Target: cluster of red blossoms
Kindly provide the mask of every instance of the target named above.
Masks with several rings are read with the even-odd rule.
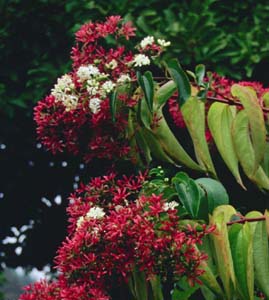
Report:
[[[123,23],[120,16],[110,16],[102,23],[90,23],[83,25],[76,34],[76,45],[72,50],[71,57],[73,61],[73,71],[60,77],[48,97],[38,102],[34,110],[34,118],[37,124],[37,132],[39,140],[44,144],[46,148],[54,153],[66,151],[74,155],[78,155],[88,161],[94,158],[118,159],[125,157],[129,154],[129,144],[126,138],[126,131],[128,116],[128,108],[132,107],[138,102],[130,96],[128,90],[130,82],[134,81],[136,68],[150,64],[150,56],[158,56],[164,47],[153,41],[137,47],[137,55],[130,51],[120,44],[122,40],[127,40],[135,35],[135,28],[131,26],[130,22]],[[117,111],[114,122],[111,115],[110,97],[114,90],[121,88],[118,97]],[[118,45],[110,49],[105,41],[108,36],[115,39]]]
[[[177,213],[176,204],[167,202],[161,195],[154,195],[146,196],[138,194],[146,177],[141,174],[135,177],[116,179],[115,173],[107,176],[95,178],[88,184],[80,187],[70,198],[70,204],[68,208],[69,220],[69,235],[58,251],[56,262],[57,268],[60,274],[57,281],[50,283],[43,281],[27,287],[26,293],[21,296],[20,300],[56,300],[60,299],[69,300],[101,300],[110,299],[109,292],[111,287],[127,281],[135,267],[145,273],[147,280],[159,274],[164,282],[172,273],[172,280],[185,275],[190,283],[199,282],[199,277],[203,272],[200,264],[206,259],[205,255],[197,251],[196,245],[201,243],[203,236],[211,232],[214,228],[206,228],[206,224],[196,228],[181,225]]]
[[[262,96],[269,91],[269,88],[264,88],[262,84],[258,82],[244,81],[236,82],[230,79],[220,76],[215,73],[212,80],[211,87],[207,94],[207,97],[213,97],[221,99],[228,99],[233,100],[233,96],[231,94],[231,88],[233,84],[237,83],[243,86],[247,86],[253,88],[257,95],[260,104],[262,107],[263,103]],[[184,128],[186,127],[184,120],[177,101],[177,95],[172,96],[168,101],[169,105],[169,111],[174,123],[177,127]],[[210,132],[208,128],[206,131],[206,137],[209,142],[212,138],[212,137]],[[206,102],[206,109],[208,110],[210,106],[211,102]],[[207,78],[204,79],[207,80]]]

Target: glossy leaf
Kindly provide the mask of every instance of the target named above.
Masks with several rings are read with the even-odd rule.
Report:
[[[155,100],[157,107],[157,109],[161,108],[167,101],[175,92],[177,88],[175,82],[172,80],[170,80],[159,88],[156,93],[155,96]]]
[[[144,93],[147,105],[151,114],[153,111],[153,106],[154,88],[154,84],[152,74],[150,71],[148,71],[143,75],[142,76],[140,72],[137,72],[137,76],[138,82],[142,89]]]
[[[269,283],[268,285],[269,279],[269,254],[268,239],[266,227],[266,223],[265,221],[261,221],[257,223],[254,236],[254,242],[253,246],[254,254],[255,279],[257,283],[257,284],[263,293],[265,294],[268,299],[269,297]]]
[[[126,131],[129,142],[130,148],[130,155],[133,159],[139,166],[143,167],[143,163],[141,159],[140,155],[137,150],[138,145],[137,144],[135,136],[136,132],[136,131],[134,127],[135,113],[131,111],[129,111],[128,120],[127,133]]]
[[[152,290],[153,296],[153,300],[164,300],[162,292],[162,286],[161,281],[159,276],[154,276],[154,277],[150,279],[150,282]]]
[[[266,146],[265,154],[263,160],[261,164],[264,171],[268,178],[269,176],[269,144],[267,141]]]
[[[225,163],[236,179],[239,184],[243,186],[239,171],[238,159],[237,158],[232,139],[232,124],[235,112],[235,109],[230,106],[226,104],[215,102],[210,107],[208,114],[208,125],[217,147],[220,154]]]
[[[191,86],[188,78],[186,74],[178,62],[177,59],[173,59],[168,62],[167,63],[167,67],[170,74],[176,84],[178,91],[178,102],[181,107],[187,100],[188,100],[191,95]]]
[[[205,66],[202,64],[200,64],[196,66],[195,69],[195,73],[198,86],[199,84],[200,86],[203,82],[205,74]]]
[[[175,285],[172,294],[172,300],[188,300],[192,299],[190,297],[199,289],[199,285],[197,284],[191,287],[187,281],[186,278],[182,277]]]
[[[144,126],[149,129],[150,129],[152,121],[152,114],[149,109],[147,104],[146,99],[144,96],[140,101],[138,105],[138,119],[142,126]]]
[[[249,133],[249,124],[248,117],[245,111],[241,110],[237,115],[234,120],[233,124],[233,128],[232,132],[233,140],[237,156],[241,164],[246,175],[260,187],[262,188],[269,189],[269,180],[261,167],[259,167],[257,171],[253,175],[253,171],[255,168],[255,155]]]
[[[201,196],[200,191],[194,180],[190,178],[187,174],[183,172],[178,172],[174,178],[173,176],[172,182],[174,185],[178,194],[179,199],[181,203],[182,203],[189,214],[194,218],[196,218],[198,214],[200,203],[200,198]]]
[[[129,286],[132,293],[135,298],[135,300],[148,300],[148,294],[146,277],[144,273],[136,269],[132,271],[131,277],[129,281]]]
[[[209,289],[221,299],[225,298],[224,297],[224,295],[222,289],[219,284],[214,273],[207,263],[208,262],[203,261],[201,264],[201,266],[204,271],[204,272],[200,277],[200,279],[207,288]]]
[[[240,296],[242,300],[247,300],[245,299],[254,300],[254,274],[253,251],[253,238],[251,230],[249,224],[245,223],[244,225],[240,224],[233,224],[229,231],[229,237],[232,253],[234,267],[237,285],[237,289]]]
[[[212,214],[213,210],[218,206],[228,204],[229,202],[229,197],[226,190],[223,185],[219,182],[213,179],[209,178],[200,178],[196,180],[195,181],[202,189],[205,193],[206,198],[208,203],[208,213]]]
[[[232,257],[228,235],[227,225],[226,224],[230,219],[232,215],[236,214],[236,210],[232,206],[228,205],[223,205],[217,207],[214,211],[212,216],[210,219],[210,224],[215,224],[216,228],[211,237],[213,241],[216,255],[216,262],[220,278],[223,284],[224,289],[227,299],[231,299],[234,292],[235,284],[235,277]]]
[[[266,92],[262,97],[264,104],[265,107],[269,107],[269,92]]]
[[[252,173],[255,174],[259,167],[259,165],[263,158],[265,150],[266,138],[266,131],[264,119],[262,110],[259,103],[258,99],[254,90],[248,87],[244,87],[237,84],[234,84],[231,89],[232,95],[240,99],[240,101],[243,105],[246,113],[248,117],[251,134],[251,138],[253,146],[254,152],[254,164],[253,168]]]
[[[205,104],[196,97],[191,97],[184,105],[181,109],[182,114],[187,127],[192,138],[193,143],[195,150],[196,156],[202,168],[203,168],[216,177],[216,173],[209,151],[208,144],[206,140],[205,133]]]
[[[144,137],[147,142],[147,146],[148,145],[153,156],[157,159],[164,162],[170,163],[174,165],[177,163],[171,159],[164,150],[161,145],[159,141],[154,135],[151,131],[145,128],[142,128],[141,130]]]
[[[136,130],[135,135],[135,136],[140,152],[141,150],[142,154],[145,158],[147,165],[152,161],[151,152],[147,142],[141,130]]]
[[[152,132],[155,137],[158,141],[159,144],[167,155],[175,162],[179,164],[183,164],[191,169],[202,171],[202,169],[187,153],[178,141],[172,132],[167,123],[165,120],[164,116],[159,111],[159,114],[155,116],[159,119],[158,126],[155,126],[152,130]]]
[[[111,93],[110,98],[110,109],[113,123],[114,121],[115,123],[116,110],[117,94],[117,90],[115,90]]]

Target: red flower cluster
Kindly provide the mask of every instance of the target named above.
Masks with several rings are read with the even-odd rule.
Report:
[[[136,81],[135,68],[150,64],[149,56],[158,56],[165,47],[165,41],[160,40],[157,46],[152,36],[146,47],[138,46],[136,55],[120,44],[120,40],[127,40],[135,35],[135,30],[129,22],[123,24],[120,16],[111,16],[104,22],[89,23],[82,26],[76,34],[76,45],[72,50],[71,57],[73,61],[73,71],[59,78],[49,96],[39,102],[34,110],[34,118],[37,124],[37,131],[38,137],[45,147],[54,153],[66,151],[74,155],[81,155],[86,162],[94,158],[116,159],[125,158],[130,154],[129,142],[126,137],[126,132],[128,120],[128,108],[135,106],[138,100],[130,96],[131,82]],[[115,105],[110,103],[111,93],[117,89],[117,101]],[[115,39],[117,46],[109,48],[106,42],[108,35],[110,39]],[[116,107],[115,121],[112,117],[111,108]]]
[[[103,23],[90,23],[83,25],[76,35],[77,45],[72,51],[73,71],[59,79],[51,94],[37,104],[34,111],[34,118],[37,124],[37,131],[38,137],[47,148],[54,153],[66,151],[75,155],[81,155],[87,162],[95,157],[108,159],[125,157],[129,151],[129,146],[125,136],[125,131],[127,120],[127,116],[124,110],[119,111],[116,117],[116,122],[112,122],[109,100],[109,96],[115,86],[123,85],[132,80],[135,76],[130,64],[133,58],[133,54],[126,50],[124,46],[118,46],[114,49],[106,49],[101,46],[101,38],[105,42],[104,38],[108,35],[113,35],[117,38],[122,37],[128,39],[133,36],[135,30],[130,23],[122,24],[120,16],[111,16]],[[137,102],[123,93],[120,98],[125,106],[132,106]]]
[[[82,300],[106,300],[110,299],[102,291],[96,288],[90,288],[85,284],[78,286],[66,285],[66,281],[64,279],[62,275],[60,275],[57,281],[50,282],[42,281],[38,282],[33,285],[29,285],[24,288],[25,292],[24,294],[20,296],[19,300],[75,300],[73,299]]]
[[[236,83],[236,82],[230,79],[220,76],[217,74],[213,74],[213,78],[211,86],[211,90],[207,94],[208,97],[215,97],[221,99],[225,98],[228,99],[233,99],[231,93],[231,89],[232,85]],[[177,101],[177,95],[173,95],[168,102],[170,115],[172,116],[173,121],[176,126],[181,128],[185,128],[186,126]],[[244,81],[240,81],[238,84],[251,87],[256,91],[259,102],[262,107],[263,103],[262,97],[265,93],[269,91],[269,88],[264,88],[261,83],[257,82]],[[206,137],[209,142],[212,137],[208,128],[206,131]],[[206,109],[209,109],[211,103],[207,101],[206,105]]]
[[[56,259],[57,268],[61,275],[58,280],[50,285],[44,282],[38,283],[34,287],[29,287],[25,295],[21,296],[21,300],[56,300],[60,299],[71,300],[97,299],[101,300],[109,299],[109,289],[117,283],[127,281],[135,267],[146,274],[148,279],[157,274],[165,281],[168,278],[174,280],[182,276],[186,276],[190,282],[199,282],[198,277],[204,272],[200,267],[202,261],[206,259],[205,255],[197,251],[196,244],[201,242],[203,236],[214,230],[205,226],[200,226],[199,230],[190,226],[181,225],[175,207],[171,205],[160,195],[154,195],[146,196],[138,194],[146,177],[141,174],[136,177],[117,179],[114,173],[107,176],[92,179],[88,185],[82,186],[70,197],[70,204],[68,208],[70,219],[69,235],[58,251]]]

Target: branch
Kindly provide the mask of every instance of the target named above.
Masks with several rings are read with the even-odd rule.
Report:
[[[253,218],[245,218],[229,222],[226,223],[228,226],[236,223],[240,223],[251,222],[263,221],[267,219],[266,218],[264,215],[263,217]]]
[[[243,107],[243,105],[239,102],[231,99],[221,98],[211,97],[207,97],[207,100],[214,102],[220,102],[225,104],[239,106],[239,107]],[[269,108],[266,108],[261,106],[262,109],[264,113],[269,113]]]

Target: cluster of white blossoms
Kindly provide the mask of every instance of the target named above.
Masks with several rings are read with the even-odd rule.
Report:
[[[66,74],[59,78],[58,79],[56,84],[55,84],[53,89],[51,90],[51,94],[55,97],[55,101],[58,102],[62,102],[66,109],[67,112],[76,108],[78,103],[78,97],[75,93],[75,86],[72,79],[70,75]]]
[[[101,73],[97,67],[90,64],[86,66],[81,66],[77,71],[78,81],[81,82],[88,92],[89,96],[94,96],[89,101],[89,107],[92,113],[95,114],[100,111],[101,104],[102,100],[106,98],[108,94],[112,92],[116,85],[111,80],[107,80],[110,74]],[[111,62],[105,66],[109,69],[113,69],[117,67],[117,62],[114,58]]]
[[[131,81],[131,77],[127,74],[123,74],[117,79],[117,83],[121,84],[130,82]]]
[[[101,219],[105,216],[105,212],[104,212],[103,208],[97,206],[90,208],[91,209],[87,212],[86,216],[82,216],[78,218],[77,223],[77,229],[81,226],[84,221],[88,219]]]
[[[144,38],[140,43],[140,47],[143,49],[147,48],[146,47],[155,43],[155,40],[153,36],[148,36]],[[171,42],[169,41],[167,41],[163,39],[157,39],[157,44],[162,47],[167,47],[171,45]]]
[[[123,84],[131,82],[131,77],[127,74],[120,75],[116,82],[109,80],[109,74],[101,72],[95,64],[100,63],[96,61],[92,64],[80,66],[76,72],[78,82],[81,83],[83,88],[85,88],[89,96],[89,108],[93,114],[99,113],[101,106],[101,102],[113,91],[117,84]],[[55,102],[61,102],[65,107],[66,112],[77,108],[79,100],[79,95],[75,88],[75,85],[71,76],[67,74],[59,78],[50,93],[55,97]],[[145,49],[146,47],[155,43],[164,48],[170,45],[170,42],[158,38],[156,43],[154,36],[146,36],[140,43],[140,48]],[[150,65],[150,58],[144,54],[140,53],[135,55],[132,61],[128,63],[129,66],[140,67]],[[114,59],[105,64],[105,70],[113,70],[118,67],[118,61]]]
[[[132,62],[133,63],[135,67],[141,67],[145,65],[149,65],[150,64],[150,60],[149,57],[143,54],[136,54],[134,57],[134,58]]]
[[[80,66],[78,70],[77,71],[77,75],[79,79],[80,82],[82,83],[88,80],[92,79],[92,78],[97,76],[100,75],[100,72],[98,68],[93,65],[89,64],[91,65],[84,66]]]
[[[154,37],[152,36],[148,36],[144,38],[140,43],[141,48],[143,49],[147,47],[148,45],[152,45],[154,42]]]
[[[171,42],[169,41],[167,41],[163,39],[157,39],[157,43],[162,47],[167,47],[171,45]]]
[[[102,90],[105,94],[105,95],[113,91],[113,90],[116,85],[115,83],[114,83],[110,80],[106,81],[102,84]]]
[[[100,111],[100,107],[102,100],[100,98],[94,97],[96,98],[91,98],[89,102],[89,107],[92,113],[95,114]]]
[[[166,202],[163,206],[164,211],[172,210],[176,208],[176,207],[180,205],[175,201],[170,201],[172,202]]]

